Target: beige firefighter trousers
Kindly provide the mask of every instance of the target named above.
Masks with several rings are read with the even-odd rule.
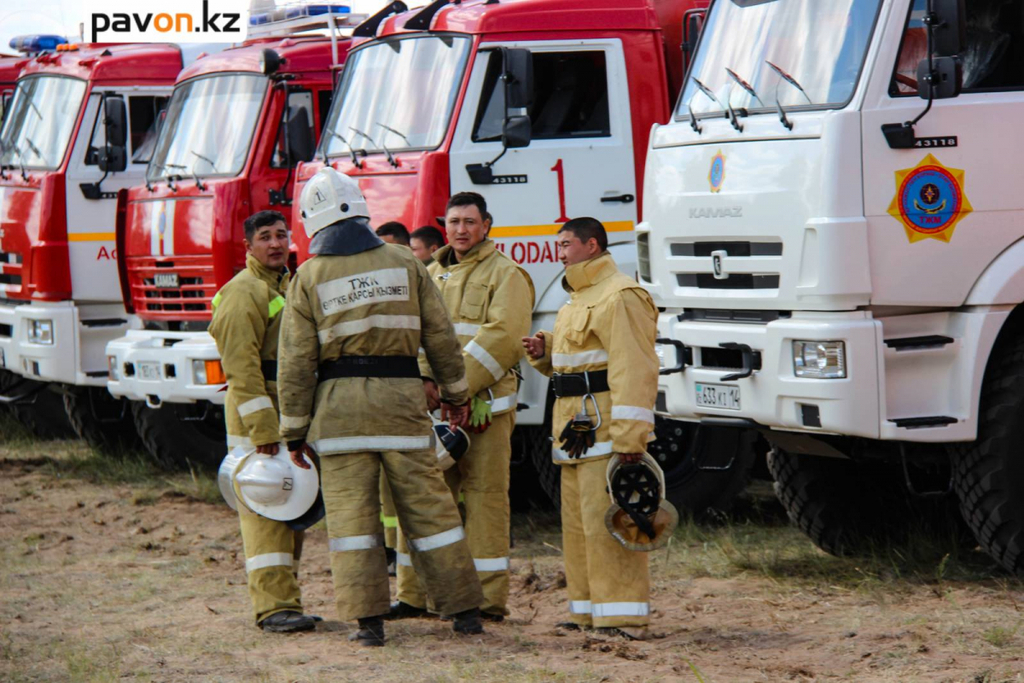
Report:
[[[260,516],[239,503],[238,510],[245,555],[248,588],[257,624],[269,616],[282,611],[294,611],[302,613],[301,594],[297,578],[298,567],[304,533],[292,531],[285,523]]]
[[[398,520],[390,487],[387,482],[386,477],[382,469],[380,479],[380,488],[381,520],[384,528],[385,538],[385,547],[394,549],[397,548],[397,534]]]
[[[383,615],[389,612],[390,599],[379,498],[380,472],[383,467],[392,492],[399,522],[409,535],[414,565],[442,615],[449,615],[479,607],[483,598],[459,514],[436,464],[436,454],[429,450],[364,452],[321,456],[322,489],[326,508],[332,573],[339,618],[344,621]]]
[[[597,627],[646,626],[649,622],[649,573],[647,553],[627,550],[611,536],[604,523],[605,514],[611,503],[607,491],[606,472],[608,460],[603,458],[595,461],[582,460],[575,464],[561,466],[561,508],[564,559],[571,620],[580,625]]]
[[[511,435],[515,422],[515,411],[510,411],[493,417],[491,425],[481,434],[470,434],[471,446],[457,464],[445,471],[445,479],[455,500],[464,505],[466,534],[475,567],[484,592],[483,612],[498,615],[508,615],[510,518],[509,491],[511,448]],[[397,567],[397,597],[401,601],[419,608],[428,607],[427,597],[410,561],[408,545],[400,528]]]

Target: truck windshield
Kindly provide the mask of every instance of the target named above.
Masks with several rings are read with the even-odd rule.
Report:
[[[440,36],[417,36],[379,42],[349,54],[336,99],[322,137],[327,156],[337,156],[355,151],[390,151],[434,149],[443,141],[461,82],[471,42],[468,37]]]
[[[267,77],[254,74],[231,74],[198,78],[179,85],[174,90],[156,148],[147,171],[147,180],[154,181],[174,176],[184,178],[194,176],[235,176],[244,166],[267,87]]]
[[[56,170],[61,165],[75,126],[86,89],[86,82],[80,79],[52,76],[31,76],[18,81],[12,103],[0,135],[0,165],[42,170]]]
[[[743,108],[749,112],[774,111],[777,103],[786,108],[832,108],[844,106],[851,98],[859,77],[881,0],[720,0],[712,5],[676,114],[679,118],[688,117],[691,109],[696,114],[720,114],[726,107]]]

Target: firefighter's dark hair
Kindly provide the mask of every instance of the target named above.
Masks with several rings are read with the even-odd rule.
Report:
[[[602,223],[596,219],[591,217],[579,217],[571,220],[565,223],[558,232],[571,232],[585,244],[592,238],[596,239],[599,246],[602,252],[607,250],[608,244],[608,240],[606,230]]]
[[[452,208],[472,205],[477,207],[483,220],[490,220],[491,217],[487,210],[486,200],[480,194],[473,192],[460,192],[451,196],[446,207],[446,212]]]
[[[444,246],[444,238],[440,230],[435,227],[429,225],[425,225],[417,229],[410,234],[410,238],[416,238],[422,241],[428,247],[433,246],[440,248]]]
[[[402,223],[395,221],[389,221],[378,227],[375,232],[379,236],[384,236],[386,235],[394,237],[397,243],[408,246],[410,235],[407,229]]]
[[[274,210],[263,210],[253,214],[244,221],[244,229],[245,239],[251,243],[255,234],[260,228],[272,225],[278,222],[284,222],[287,230],[287,222],[283,214]]]

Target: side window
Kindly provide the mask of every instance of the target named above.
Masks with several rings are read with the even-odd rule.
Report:
[[[963,91],[992,91],[1024,89],[1024,72],[1019,65],[1024,62],[1024,2],[967,2],[966,7],[966,42],[960,55],[963,67]],[[927,7],[927,0],[915,0],[905,29],[890,88],[890,96],[916,95],[918,91],[916,70],[919,62],[927,57],[927,38],[923,21]]]
[[[99,154],[106,144],[105,129],[103,122],[104,113],[103,110],[103,97],[97,94],[92,96],[97,103],[96,114],[94,120],[89,144],[86,151],[85,165],[97,166]]]
[[[534,92],[533,103],[528,112],[531,119],[533,139],[556,139],[611,136],[610,125],[606,57],[603,51],[533,53]],[[501,53],[495,50],[490,57],[485,75],[482,95],[472,138],[474,142],[500,140],[504,111],[504,88],[501,79]]]
[[[128,101],[132,153],[131,162],[137,164],[147,164],[152,156],[163,115],[169,98],[165,96],[129,96]]]
[[[316,134],[314,127],[313,97],[310,91],[291,91],[288,97],[287,108],[279,126],[271,163],[273,168],[285,168],[299,161],[310,161],[314,154]],[[290,145],[291,160],[287,157]]]

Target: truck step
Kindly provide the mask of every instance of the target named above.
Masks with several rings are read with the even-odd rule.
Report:
[[[953,338],[941,335],[925,335],[923,336],[908,337],[889,339],[884,340],[885,345],[898,351],[916,350],[934,348],[940,348],[955,341]]]
[[[923,417],[901,418],[890,419],[889,421],[895,424],[898,428],[915,429],[937,427],[943,427],[948,425],[957,423],[959,419],[948,416],[925,416]]]

